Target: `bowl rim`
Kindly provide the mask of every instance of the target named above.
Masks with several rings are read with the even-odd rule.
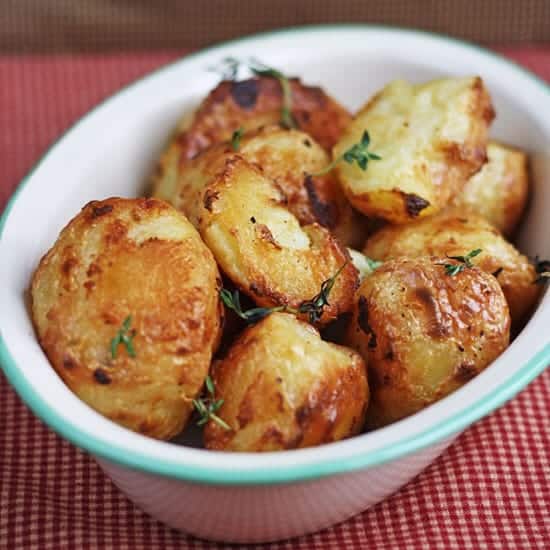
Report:
[[[460,411],[419,433],[391,443],[370,453],[352,455],[340,460],[329,458],[312,463],[288,465],[274,469],[252,469],[240,471],[237,480],[231,467],[194,464],[182,468],[183,463],[154,458],[145,453],[129,453],[127,449],[110,445],[99,436],[87,434],[68,422],[47,404],[19,369],[15,360],[9,351],[0,328],[0,363],[9,381],[22,399],[36,415],[55,431],[76,445],[100,457],[137,470],[178,479],[211,484],[236,485],[270,484],[303,481],[380,465],[420,450],[452,436],[495,409],[512,397],[546,368],[550,362],[550,343],[547,343],[508,379],[483,396],[465,411]],[[453,44],[519,72],[530,79],[550,97],[550,85],[520,65],[478,45],[443,35],[393,26],[346,23],[340,24],[309,25],[285,28],[249,35],[217,44],[186,55],[151,72],[121,88],[96,105],[82,116],[51,145],[21,181],[8,201],[0,218],[0,242],[11,211],[26,184],[53,150],[86,119],[122,93],[145,81],[158,76],[164,71],[230,46],[278,35],[321,33],[329,31],[372,31],[406,35],[420,39],[426,39]]]

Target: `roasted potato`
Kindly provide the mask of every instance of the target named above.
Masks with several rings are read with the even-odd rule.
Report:
[[[258,166],[249,162],[240,154],[225,146],[215,146],[187,163],[182,169],[175,204],[196,226],[224,272],[240,290],[249,295],[258,305],[267,307],[284,305],[296,308],[303,302],[318,294],[322,283],[331,277],[347,262],[330,294],[329,305],[324,308],[321,324],[327,323],[351,307],[353,294],[358,283],[358,274],[351,262],[348,251],[323,227],[316,223],[301,227],[298,220],[288,209],[285,196],[275,182],[267,177]]]
[[[369,394],[365,365],[359,354],[347,348],[323,342],[314,328],[286,313],[274,313],[245,331],[230,349],[226,357],[213,365],[212,375],[216,392],[216,399],[223,399],[223,404],[217,415],[231,427],[229,431],[211,420],[207,425],[204,434],[205,446],[210,449],[232,451],[273,451],[313,446],[338,440],[354,435],[362,429]]]
[[[522,151],[494,142],[489,142],[487,149],[488,161],[477,174],[470,178],[460,193],[456,195],[452,201],[452,205],[461,211],[471,211],[481,215],[490,222],[508,238],[513,235],[525,209],[528,196],[529,179],[528,175],[527,156]]]
[[[192,409],[191,400],[196,397],[204,382],[220,333],[219,273],[212,255],[190,223],[169,204],[154,199],[112,199],[91,202],[65,227],[54,245],[42,259],[32,279],[32,316],[41,345],[57,373],[77,396],[106,417],[137,432],[160,439],[169,439],[182,430]]]
[[[371,395],[367,416],[367,427],[372,428],[380,427],[405,417],[433,403],[461,386],[481,371],[507,347],[509,340],[510,318],[505,298],[495,278],[477,268],[466,269],[453,276],[448,275],[443,264],[455,261],[444,258],[420,257],[416,259],[404,258],[388,261],[365,278],[357,292],[352,321],[349,328],[346,343],[359,351],[367,362]]]
[[[486,159],[487,129],[494,116],[490,98],[480,77],[443,79],[420,85],[413,85],[401,80],[392,82],[370,100],[360,111],[334,148],[333,155],[336,159],[360,140],[364,131],[368,131],[371,139],[369,149],[382,159],[370,161],[365,171],[357,165],[341,161],[336,168],[345,192],[354,207],[365,214],[400,224],[435,213],[447,205],[448,201],[461,190],[468,179],[481,168]]]
[[[187,116],[179,127],[174,138],[163,155],[153,177],[153,195],[169,201],[173,195],[174,187],[177,183],[176,175],[180,165],[214,144],[229,140],[235,130],[241,127],[247,131],[254,130],[266,125],[280,123],[283,99],[280,82],[269,76],[238,81],[223,81],[208,95],[190,121]],[[351,116],[342,106],[318,87],[306,86],[297,79],[290,79],[292,102],[292,114],[298,128],[310,135],[328,152],[338,140],[343,130],[350,122]]]
[[[421,255],[450,256],[462,256],[478,248],[483,251],[471,261],[482,270],[496,276],[507,300],[514,328],[518,328],[532,309],[538,297],[540,289],[533,281],[537,278],[534,266],[488,222],[478,214],[465,214],[455,211],[446,211],[435,216],[404,226],[388,226],[382,229],[369,238],[364,249],[365,255],[375,260],[386,260],[405,256],[414,257]]]

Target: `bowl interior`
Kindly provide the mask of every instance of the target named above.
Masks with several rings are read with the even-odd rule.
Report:
[[[0,242],[1,271],[0,308],[0,335],[3,347],[2,360],[9,377],[33,408],[59,431],[77,443],[107,457],[147,469],[160,469],[159,463],[165,461],[167,474],[185,462],[213,469],[220,465],[204,453],[146,439],[108,422],[77,399],[58,378],[37,344],[26,306],[26,294],[30,277],[40,258],[53,243],[62,227],[90,200],[116,196],[136,196],[144,193],[156,160],[179,117],[191,110],[220,79],[207,69],[229,55],[240,58],[255,57],[291,75],[301,76],[305,82],[322,86],[353,111],[391,79],[402,78],[417,82],[449,75],[482,75],[492,95],[497,113],[491,136],[529,151],[532,161],[533,188],[530,209],[519,235],[518,244],[528,254],[550,257],[549,218],[544,212],[550,209],[550,94],[543,84],[511,65],[470,46],[422,34],[371,28],[332,28],[280,33],[239,41],[184,59],[129,87],[89,114],[55,145],[27,179],[5,217]],[[232,468],[273,470],[286,464],[310,464],[321,459],[334,465],[337,458],[378,451],[403,438],[403,434],[423,434],[443,418],[455,416],[517,374],[524,363],[549,343],[541,328],[550,321],[547,295],[533,322],[495,364],[463,389],[423,412],[386,429],[321,449],[282,453],[263,463],[264,458],[245,455],[219,458],[228,471]],[[198,434],[192,431],[179,441],[194,445]],[[502,392],[492,405],[504,399]],[[157,465],[145,464],[156,457]],[[120,449],[115,457],[112,448]]]

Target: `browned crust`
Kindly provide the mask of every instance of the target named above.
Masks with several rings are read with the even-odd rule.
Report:
[[[371,392],[371,405],[367,414],[367,422],[370,427],[381,426],[413,413],[445,396],[479,373],[507,347],[509,339],[510,319],[505,298],[494,277],[476,268],[469,268],[453,276],[447,275],[443,264],[451,262],[448,258],[419,257],[389,260],[363,281],[357,293],[357,300],[346,341],[361,353],[368,363]],[[372,334],[376,334],[377,346],[371,346]],[[365,327],[364,313],[368,311],[368,320]]]
[[[105,416],[133,430],[161,439],[173,438],[182,428],[193,407],[186,399],[195,397],[204,382],[212,353],[218,342],[221,311],[218,296],[218,270],[211,254],[190,224],[168,204],[154,199],[111,199],[90,202],[63,230],[54,246],[42,259],[33,277],[31,287],[33,320],[40,343],[53,366],[65,382],[78,396]],[[127,316],[131,316],[131,331],[136,357],[131,357],[123,344],[119,346],[115,357],[111,356],[110,344]],[[159,226],[176,229],[184,238],[163,238],[153,229],[150,236],[137,241],[129,236]]]
[[[255,129],[265,125],[279,123],[281,118],[282,94],[280,83],[275,78],[259,77],[238,82],[223,81],[212,91],[200,106],[189,129],[178,136],[182,160],[193,158],[199,153],[213,144],[228,140],[237,128],[243,127],[247,130]],[[310,135],[328,151],[332,148],[351,119],[350,115],[341,105],[319,88],[302,84],[299,79],[291,79],[292,107],[292,114],[299,128]]]

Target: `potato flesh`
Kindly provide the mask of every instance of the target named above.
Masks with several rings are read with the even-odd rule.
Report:
[[[494,142],[489,142],[487,149],[488,161],[479,172],[470,178],[460,193],[453,199],[452,204],[458,210],[474,212],[482,216],[509,238],[513,235],[520,221],[526,205],[528,194],[529,181],[526,155],[522,151]]]
[[[212,256],[191,224],[179,213],[167,204],[153,199],[109,199],[90,203],[65,228],[53,247],[42,260],[33,278],[31,291],[33,318],[40,342],[53,366],[64,381],[79,397],[99,412],[114,421],[135,431],[160,439],[169,439],[182,430],[192,410],[191,401],[201,389],[220,333],[219,273]],[[111,355],[111,342],[128,316],[132,316],[130,330],[137,331],[133,341],[136,357],[130,357],[124,345],[118,346],[115,359]]]
[[[368,131],[371,139],[369,150],[380,156],[381,160],[369,162],[367,170],[363,170],[355,164],[341,162],[336,169],[349,200],[356,208],[365,214],[382,218],[395,223],[407,223],[417,217],[429,216],[444,207],[450,198],[460,191],[469,177],[481,167],[486,157],[487,128],[494,115],[488,94],[479,78],[439,80],[416,86],[400,80],[392,82],[365,105],[345,132],[332,152],[335,159],[361,140],[364,130]]]
[[[380,427],[418,411],[460,387],[494,360],[508,345],[510,321],[506,300],[495,278],[475,268],[465,270],[452,277],[446,273],[443,264],[452,260],[442,258],[420,257],[416,259],[403,258],[386,262],[363,281],[356,295],[356,303],[346,342],[361,353],[368,365],[371,400],[367,414],[367,425],[371,428]]]
[[[226,357],[214,365],[213,377],[218,397],[225,401],[218,414],[232,429],[228,432],[211,420],[205,430],[205,446],[211,449],[231,451],[271,451],[312,446],[338,440],[356,434],[361,428],[368,399],[368,387],[364,362],[358,354],[347,348],[323,342],[315,329],[288,314],[274,313],[246,331],[230,349]]]

